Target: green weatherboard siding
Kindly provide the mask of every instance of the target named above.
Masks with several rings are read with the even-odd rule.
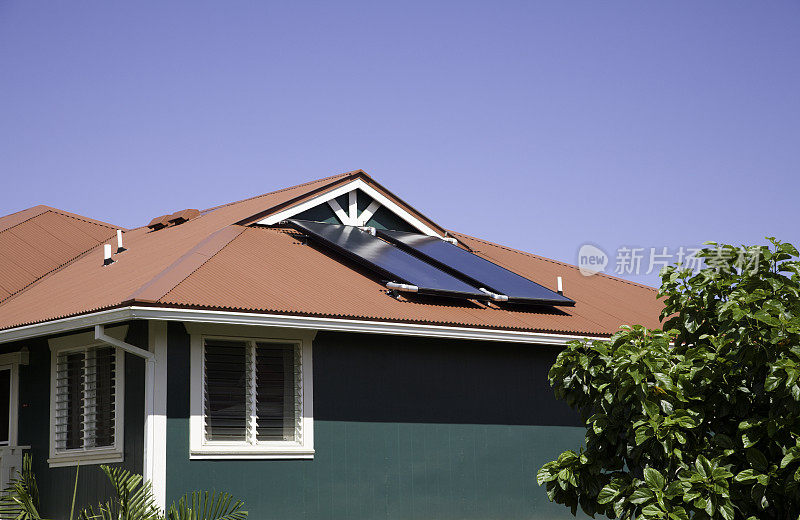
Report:
[[[245,500],[251,518],[320,519],[573,518],[566,508],[548,503],[544,490],[535,484],[535,475],[541,465],[565,449],[581,445],[583,430],[569,409],[553,398],[545,376],[558,350],[549,347],[337,333],[319,333],[314,343],[315,455],[314,460],[188,460],[188,338],[180,324],[169,324],[167,459],[167,502],[192,489],[224,489]]]

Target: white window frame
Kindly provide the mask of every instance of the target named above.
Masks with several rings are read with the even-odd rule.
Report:
[[[57,363],[59,354],[70,351],[83,351],[96,347],[111,347],[107,343],[95,340],[92,333],[83,333],[49,340],[51,352],[50,413],[50,445],[48,462],[50,467],[118,463],[124,461],[124,395],[125,353],[119,347],[114,347],[115,357],[115,381],[114,446],[81,448],[60,450],[56,449],[56,403]],[[116,328],[111,335],[124,337],[128,326]]]
[[[197,323],[185,323],[191,337],[190,367],[190,459],[313,459],[314,454],[313,407],[313,371],[312,344],[316,331],[257,327],[217,325]],[[255,443],[230,441],[208,441],[205,434],[204,365],[204,339],[216,339],[284,343],[294,343],[300,350],[301,368],[301,417],[300,421],[301,441],[264,441]]]
[[[26,349],[16,352],[4,354],[0,354],[0,370],[10,370],[10,389],[8,442],[0,442],[0,448],[14,447],[18,446],[18,427],[19,405],[19,365],[28,365],[29,359],[29,355]]]

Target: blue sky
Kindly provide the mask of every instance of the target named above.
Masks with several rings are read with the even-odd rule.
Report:
[[[591,242],[609,253],[613,273],[617,247],[693,247],[705,240],[753,243],[770,234],[799,244],[797,197],[800,185],[800,5],[796,1],[553,2],[134,2],[45,2],[0,0],[0,214],[44,203],[132,228],[153,217],[188,207],[200,209],[360,167],[443,226],[574,264],[580,244]],[[655,286],[656,275],[625,276]]]

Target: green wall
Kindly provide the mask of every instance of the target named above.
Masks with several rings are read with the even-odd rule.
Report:
[[[181,324],[169,324],[167,459],[168,503],[191,489],[223,489],[245,500],[251,518],[312,519],[404,519],[573,518],[569,510],[548,502],[544,490],[535,484],[535,475],[541,465],[565,449],[579,447],[584,433],[576,416],[562,403],[555,401],[545,376],[558,351],[551,347],[321,332],[314,341],[314,426],[316,455],[313,460],[189,461],[188,402],[189,342]]]
[[[49,451],[50,350],[46,339],[36,339],[0,346],[3,352],[12,352],[27,346],[29,353],[30,365],[20,367],[19,445],[30,445],[41,498],[41,512],[44,517],[58,520],[68,518],[72,497],[76,467],[48,468]],[[120,465],[136,473],[141,473],[143,456],[143,393],[144,361],[126,353],[125,362],[125,409],[124,462]],[[109,498],[110,488],[98,465],[82,465],[80,469],[76,508],[81,508],[90,504],[96,504]],[[131,322],[125,341],[147,348],[147,322]]]

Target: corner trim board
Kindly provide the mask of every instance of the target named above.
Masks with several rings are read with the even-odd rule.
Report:
[[[157,505],[162,511],[166,508],[166,475],[167,441],[166,437],[167,427],[167,401],[168,383],[167,360],[167,322],[159,321],[148,321],[148,346],[154,357],[153,391],[152,418],[152,428],[144,430],[149,442],[145,443],[144,463],[148,468]]]

